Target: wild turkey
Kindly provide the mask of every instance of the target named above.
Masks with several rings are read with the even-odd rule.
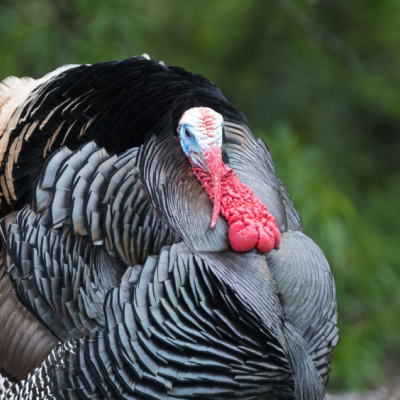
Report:
[[[177,67],[169,67],[141,56],[126,60],[61,68],[40,80],[9,78],[0,87],[0,157],[1,163],[3,263],[0,270],[0,368],[11,384],[2,398],[23,399],[323,399],[332,351],[338,341],[336,298],[333,278],[323,252],[302,232],[301,221],[286,190],[275,173],[268,147],[260,140],[255,140],[243,117],[207,79]]]

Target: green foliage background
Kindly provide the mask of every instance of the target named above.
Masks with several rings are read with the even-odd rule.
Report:
[[[400,1],[342,0],[171,0],[167,1],[107,0],[2,0],[0,4],[0,80],[9,75],[39,77],[57,67],[69,63],[91,63],[112,59],[121,59],[146,52],[169,65],[179,65],[206,76],[220,87],[225,96],[247,116],[250,128],[267,142],[272,152],[277,172],[288,188],[303,218],[305,232],[316,241],[326,254],[335,276],[338,295],[341,341],[334,353],[329,390],[377,387],[399,372],[400,340],[400,271],[398,266],[400,235],[399,201],[400,197],[400,89]]]

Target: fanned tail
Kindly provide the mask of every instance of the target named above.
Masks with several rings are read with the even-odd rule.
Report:
[[[6,153],[10,151],[11,142],[10,137],[19,120],[20,116],[18,112],[35,89],[48,80],[75,66],[76,65],[66,65],[51,72],[39,79],[35,79],[28,77],[19,78],[12,76],[5,78],[0,84],[0,164],[1,168],[0,173],[0,180],[3,190],[0,194],[0,217],[4,216],[14,210],[11,204],[10,195],[4,190],[4,182],[6,179],[4,168],[4,160],[7,160]]]

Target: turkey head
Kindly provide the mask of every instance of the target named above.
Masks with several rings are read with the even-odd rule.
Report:
[[[218,216],[221,213],[227,221],[229,226],[229,241],[233,250],[240,252],[248,251],[256,247],[260,252],[267,253],[279,246],[281,235],[274,216],[269,213],[267,208],[248,186],[241,182],[233,170],[223,162],[221,153],[223,125],[224,121],[222,115],[207,107],[194,107],[184,112],[178,124],[177,130],[182,149],[189,160],[194,174],[207,193],[214,205],[210,227],[214,228],[217,222]]]

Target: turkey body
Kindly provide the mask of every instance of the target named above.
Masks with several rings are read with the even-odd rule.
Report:
[[[0,279],[0,370],[11,381],[2,398],[19,399],[323,399],[332,351],[338,341],[335,285],[329,266],[321,250],[302,232],[301,221],[286,190],[275,173],[267,145],[253,137],[244,118],[207,79],[176,67],[169,67],[141,56],[126,60],[62,68],[39,81],[7,79],[0,88],[0,143],[3,258]],[[222,160],[271,212],[282,236],[279,246],[266,254],[254,249],[241,253],[233,251],[228,238],[228,222],[220,215],[211,230],[212,202],[194,174],[176,132],[183,112],[196,107],[208,107],[223,116]]]

